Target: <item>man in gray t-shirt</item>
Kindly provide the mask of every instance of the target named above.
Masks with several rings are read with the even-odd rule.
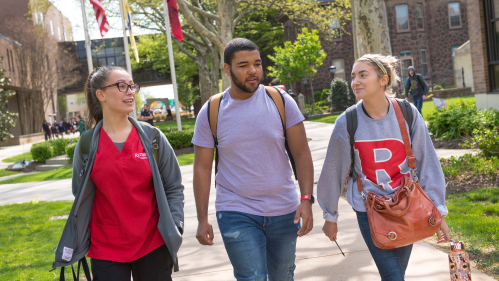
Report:
[[[247,39],[237,38],[228,43],[224,52],[224,70],[231,79],[231,87],[222,94],[219,111],[216,134],[219,157],[218,173],[216,175],[216,202],[217,220],[226,249],[234,269],[235,279],[269,280],[292,280],[288,277],[293,274],[295,266],[296,241],[298,236],[306,235],[312,229],[313,223],[312,209],[313,197],[313,165],[303,123],[304,118],[293,99],[286,93],[281,91],[284,100],[285,116],[285,133],[276,105],[266,92],[265,87],[260,84],[263,72],[260,54],[257,46]],[[207,216],[215,142],[208,120],[208,107],[206,102],[198,115],[192,142],[195,146],[194,181],[194,189],[198,218],[197,238],[202,245],[213,245],[213,231]],[[295,160],[298,180],[303,201],[299,200],[292,177],[293,173],[286,153],[284,132],[291,152]],[[303,223],[300,229],[300,217]]]

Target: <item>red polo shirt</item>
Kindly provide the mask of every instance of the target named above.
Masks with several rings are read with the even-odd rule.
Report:
[[[91,243],[88,256],[92,258],[120,262],[130,262],[138,259],[165,243],[158,229],[159,214],[149,162],[135,127],[134,126],[127,139],[121,152],[101,127],[100,132],[99,143],[90,177],[95,184],[95,194],[90,225]]]

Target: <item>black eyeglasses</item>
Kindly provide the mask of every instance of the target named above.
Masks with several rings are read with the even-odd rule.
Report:
[[[100,88],[101,90],[110,87],[115,86],[120,90],[118,91],[126,93],[128,90],[129,89],[134,93],[136,94],[139,93],[140,87],[138,84],[134,84],[130,85],[124,82],[119,82]]]

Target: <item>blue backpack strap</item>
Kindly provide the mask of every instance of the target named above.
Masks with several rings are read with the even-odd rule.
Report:
[[[350,177],[354,180],[352,181],[356,181],[355,170],[355,153],[354,149],[355,139],[355,133],[357,129],[358,125],[358,121],[357,114],[356,105],[353,105],[346,110],[347,130],[349,135],[351,150],[351,162]]]

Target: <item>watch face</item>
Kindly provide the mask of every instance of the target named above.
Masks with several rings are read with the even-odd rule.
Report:
[[[310,201],[313,203],[315,203],[315,199],[313,195],[310,195]]]

